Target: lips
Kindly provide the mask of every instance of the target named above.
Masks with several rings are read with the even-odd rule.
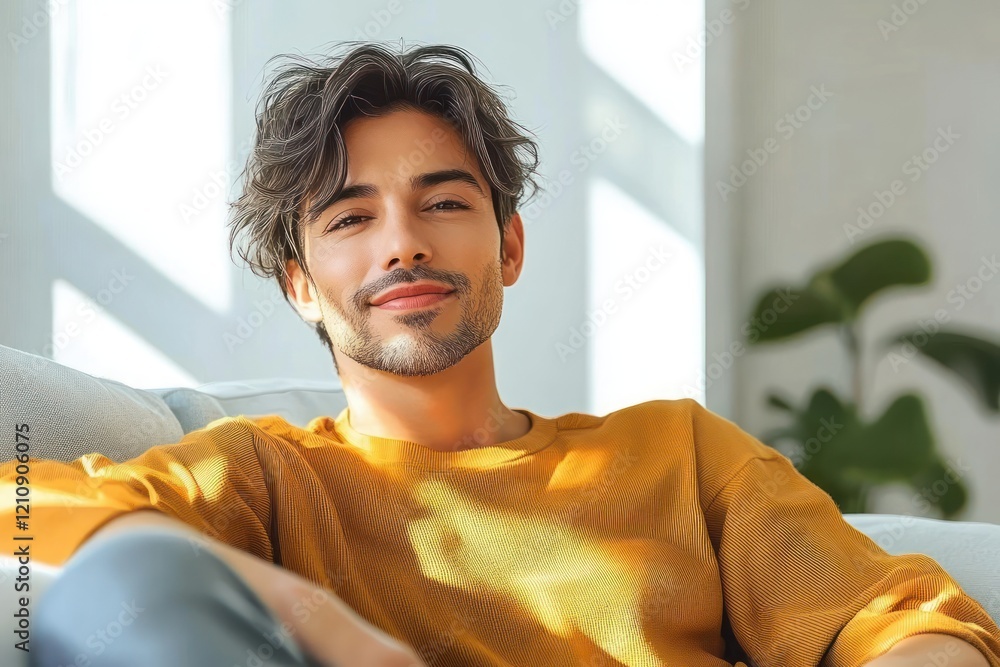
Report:
[[[394,299],[430,294],[446,294],[454,291],[452,288],[435,283],[417,283],[396,287],[381,294],[374,298],[370,303],[374,306],[378,306]]]

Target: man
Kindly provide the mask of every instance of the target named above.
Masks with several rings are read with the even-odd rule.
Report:
[[[646,402],[602,417],[578,413],[552,418],[505,406],[497,393],[490,339],[501,319],[503,288],[515,284],[523,267],[525,236],[517,206],[537,167],[537,151],[460,48],[440,46],[397,52],[368,43],[326,63],[293,62],[268,83],[241,197],[235,202],[231,242],[247,240],[240,253],[260,275],[276,278],[290,303],[330,348],[349,406],[298,429],[279,417],[223,419],[122,464],[93,453],[70,463],[33,461],[34,525],[46,538],[35,557],[66,566],[39,610],[36,664],[153,665],[728,665],[742,658],[758,665],[901,665],[1000,666],[1000,629],[934,560],[920,555],[891,556],[845,522],[830,497],[799,474],[787,458],[691,400]],[[129,627],[96,643],[93,630],[127,603]],[[11,481],[15,468],[6,463],[0,473]]]

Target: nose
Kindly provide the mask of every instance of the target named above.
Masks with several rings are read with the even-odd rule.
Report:
[[[379,247],[382,254],[383,270],[388,271],[400,268],[408,270],[413,268],[416,264],[429,262],[433,256],[430,240],[422,228],[422,223],[417,216],[413,215],[399,207],[387,211],[387,217]]]

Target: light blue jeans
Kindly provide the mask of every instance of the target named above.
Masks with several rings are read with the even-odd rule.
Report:
[[[206,549],[195,549],[185,536],[154,528],[132,533],[120,533],[93,543],[87,543],[72,556],[39,601],[33,624],[28,667],[264,667],[319,667],[281,627],[281,623],[252,590],[227,564]]]

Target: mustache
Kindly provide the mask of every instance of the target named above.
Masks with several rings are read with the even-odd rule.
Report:
[[[400,285],[411,284],[420,281],[430,281],[439,283],[450,287],[459,295],[468,289],[471,281],[462,274],[440,272],[418,267],[412,270],[398,269],[377,280],[358,291],[354,298],[355,306],[359,309],[365,309],[376,295]]]

